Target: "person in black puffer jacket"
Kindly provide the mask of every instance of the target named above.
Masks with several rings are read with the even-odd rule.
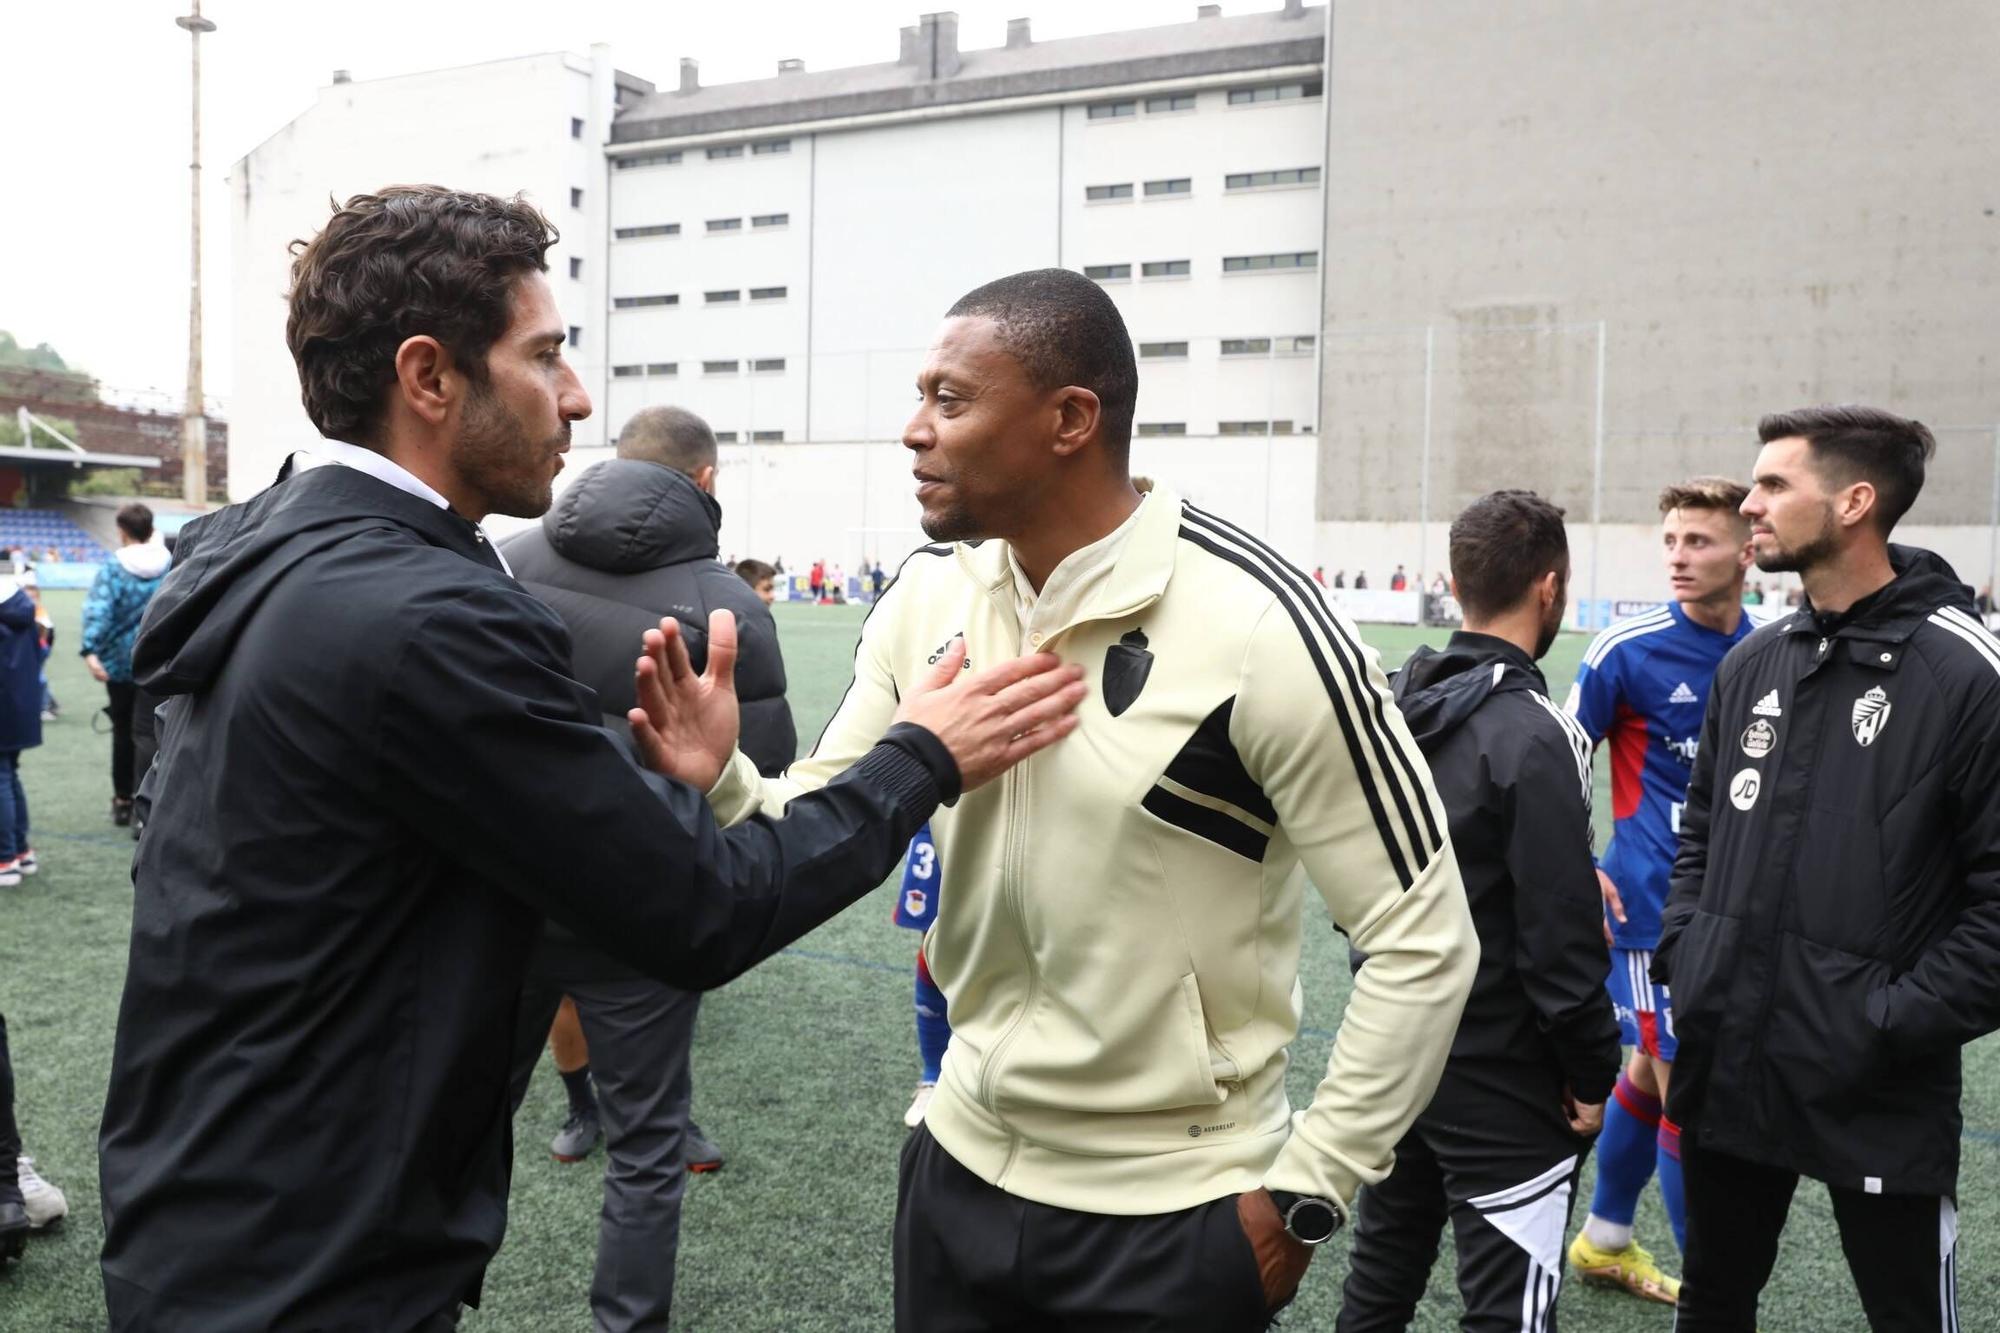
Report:
[[[709,612],[726,608],[736,616],[739,644],[735,676],[741,719],[740,749],[769,775],[795,759],[796,737],[772,613],[751,588],[717,559],[721,509],[713,494],[717,455],[714,434],[702,419],[680,408],[655,406],[632,417],[618,439],[617,458],[593,466],[559,496],[539,525],[504,542],[502,549],[518,580],[559,614],[571,633],[574,676],[597,691],[603,708],[622,732],[624,713],[636,704],[633,671],[643,633],[666,615],[677,619],[697,671],[705,666]],[[609,1159],[592,1302],[597,1328],[614,1330],[665,1328],[671,1303],[681,1198],[686,1171],[719,1168],[722,1157],[691,1122],[689,1055],[699,996],[651,980],[552,925],[539,945],[523,995],[514,1094],[517,1109],[563,996],[571,996],[593,1059],[564,1072],[572,1114],[553,1148],[560,1161],[587,1156],[602,1123]]]

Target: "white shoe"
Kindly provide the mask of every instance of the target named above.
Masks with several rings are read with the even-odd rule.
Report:
[[[41,1230],[65,1217],[68,1211],[66,1199],[60,1190],[40,1176],[31,1157],[23,1155],[18,1158],[18,1180],[31,1229]]]
[[[929,1081],[922,1081],[917,1086],[913,1100],[903,1116],[903,1121],[907,1128],[914,1129],[923,1122],[929,1104],[936,1090],[936,1083]]]
[[[11,887],[20,885],[23,881],[23,876],[18,859],[11,859],[0,863],[0,887]]]
[[[24,876],[37,874],[39,868],[38,858],[31,850],[24,850],[18,858],[18,869]]]

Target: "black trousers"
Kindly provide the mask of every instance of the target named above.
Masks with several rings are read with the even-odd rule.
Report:
[[[1451,1114],[1434,1102],[1397,1146],[1394,1170],[1382,1183],[1364,1188],[1358,1199],[1349,1268],[1336,1325],[1338,1333],[1378,1333],[1409,1328],[1425,1292],[1447,1222],[1455,1238],[1463,1330],[1555,1333],[1556,1305],[1564,1270],[1563,1251],[1578,1175],[1587,1147],[1554,1113],[1556,1089],[1550,1088],[1549,1108],[1485,1105],[1477,1113]]]
[[[134,753],[133,720],[137,687],[133,682],[109,681],[105,685],[109,700],[108,710],[112,726],[112,780],[114,799],[130,800],[134,791]]]
[[[133,759],[134,792],[149,771],[158,751],[156,710],[162,701],[160,696],[151,694],[135,685],[132,708],[131,731]]]
[[[4,1015],[0,1015],[0,1201],[17,1203],[21,1201],[17,1176],[17,1164],[21,1143],[14,1107],[15,1085]]]
[[[997,1189],[962,1166],[921,1125],[907,1138],[901,1158],[894,1246],[895,1326],[899,1333],[1222,1333],[1263,1329],[1271,1322],[1255,1257],[1238,1217],[1233,1194],[1181,1212],[1140,1216],[1094,1215],[1031,1202]]]
[[[700,996],[646,978],[620,975],[620,969],[564,966],[585,951],[573,944],[559,951],[541,947],[524,991],[518,1020],[513,1107],[519,1108],[564,993],[573,997],[589,1049],[607,1153],[595,1268],[589,1292],[594,1328],[601,1333],[667,1330],[672,1304],[681,1209],[686,1176],[684,1155],[691,1094],[689,1057]]]
[[[1753,1333],[1759,1296],[1770,1276],[1799,1175],[1700,1147],[1697,1133],[1684,1126],[1681,1143],[1687,1214],[1687,1242],[1675,1333]],[[1957,1214],[1953,1198],[1879,1194],[1828,1186],[1845,1257],[1873,1333],[1959,1333],[1955,1273]]]

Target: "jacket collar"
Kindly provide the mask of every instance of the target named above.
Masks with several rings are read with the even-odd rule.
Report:
[[[1182,507],[1181,497],[1157,485],[1142,503],[1136,522],[1112,571],[1070,621],[1050,632],[1050,637],[1074,625],[1131,615],[1160,599],[1172,574],[1179,541]],[[1013,616],[1013,583],[1008,543],[997,539],[955,544],[955,556],[968,577]]]
[[[1967,611],[1973,610],[1972,590],[1961,582],[1952,567],[1936,554],[1924,549],[1891,544],[1888,549],[1894,579],[1856,604],[1847,617],[1828,630],[1808,601],[1782,622],[1782,634],[1854,639],[1890,643],[1904,643],[1941,606],[1957,606]]]

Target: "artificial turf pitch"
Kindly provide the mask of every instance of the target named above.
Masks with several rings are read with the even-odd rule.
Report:
[[[705,1001],[694,1056],[696,1118],[728,1154],[726,1170],[688,1183],[678,1269],[675,1327],[692,1330],[878,1330],[891,1326],[891,1232],[901,1117],[917,1074],[910,997],[914,935],[889,924],[890,894],[880,893]],[[66,711],[22,763],[43,871],[17,889],[0,889],[0,1010],[8,1020],[26,1148],[70,1198],[70,1221],[0,1273],[0,1333],[104,1328],[96,1255],[101,1236],[94,1148],[127,946],[130,842],[107,822],[109,735],[91,720],[104,699],[75,656],[81,594],[51,594],[60,637],[50,676]],[[467,1333],[553,1333],[590,1327],[586,1296],[595,1246],[602,1153],[583,1166],[558,1166],[546,1151],[564,1102],[545,1064],[519,1117],[509,1230]],[[2000,1039],[1968,1048],[1961,1195],[1960,1312],[1964,1330],[2000,1328]],[[1802,1185],[1759,1322],[1767,1333],[1824,1333],[1865,1327],[1823,1189]],[[808,747],[845,688],[860,609],[780,605],[777,610],[801,741]],[[1322,911],[1308,910],[1304,960],[1307,1027],[1293,1047],[1291,1097],[1301,1105],[1321,1075],[1348,990],[1345,959]],[[1566,1329],[1622,1333],[1671,1328],[1671,1310],[1568,1283],[1559,1314]],[[1344,1263],[1344,1237],[1318,1256],[1284,1327],[1331,1329]],[[1415,1328],[1457,1328],[1452,1259],[1445,1243]],[[1650,1188],[1639,1213],[1639,1235],[1676,1272],[1674,1245]],[[1565,635],[1547,662],[1553,693],[1564,693],[1586,639]],[[1365,633],[1392,666],[1431,633],[1370,627]],[[1600,763],[1599,823],[1609,818]],[[1591,1178],[1587,1168],[1576,1221],[1587,1207]],[[559,793],[545,817],[561,819]]]

